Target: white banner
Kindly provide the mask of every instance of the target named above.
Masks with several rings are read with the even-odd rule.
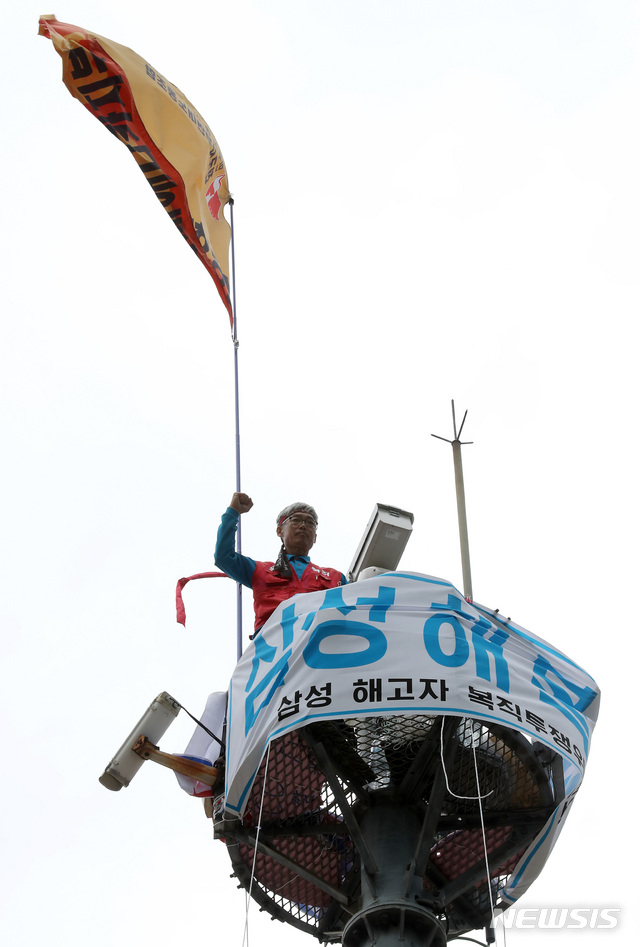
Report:
[[[518,730],[556,750],[565,758],[566,793],[576,790],[581,780],[597,711],[599,691],[593,679],[562,653],[533,634],[477,604],[469,604],[451,583],[424,574],[395,572],[326,591],[298,595],[281,604],[245,652],[235,670],[230,686],[225,808],[239,816],[269,740],[320,719],[407,713],[465,716],[487,720]]]

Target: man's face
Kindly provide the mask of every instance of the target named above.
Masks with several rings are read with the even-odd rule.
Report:
[[[287,553],[291,555],[308,555],[316,539],[316,533],[317,527],[314,519],[309,513],[301,512],[295,512],[285,520],[277,529],[277,535],[282,539]]]

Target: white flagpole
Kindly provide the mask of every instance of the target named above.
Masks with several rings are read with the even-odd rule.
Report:
[[[239,386],[238,353],[239,345],[237,323],[236,288],[234,225],[234,200],[231,196],[229,200],[231,224],[231,257],[233,324],[232,337],[234,349],[234,387],[235,409],[235,449],[236,471],[236,492],[241,492],[240,434],[239,405]],[[242,585],[238,581],[236,598],[237,618],[237,659],[239,660],[242,654]],[[242,552],[241,522],[241,517],[239,517],[236,541],[236,548],[238,553]]]

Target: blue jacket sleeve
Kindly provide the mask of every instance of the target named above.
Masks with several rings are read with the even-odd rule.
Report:
[[[221,523],[218,530],[214,558],[216,566],[231,578],[245,586],[251,589],[253,576],[256,566],[256,561],[250,558],[237,553],[235,549],[235,538],[239,517],[238,512],[229,507],[222,516]]]

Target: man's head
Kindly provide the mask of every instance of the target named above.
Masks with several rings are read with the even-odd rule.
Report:
[[[277,535],[281,538],[286,552],[291,555],[308,555],[315,541],[318,521],[317,513],[311,505],[301,502],[297,502],[285,507],[277,516]]]

